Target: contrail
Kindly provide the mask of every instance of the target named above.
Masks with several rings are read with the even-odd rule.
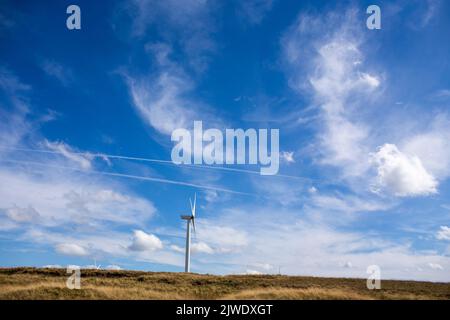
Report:
[[[100,158],[106,158],[137,161],[146,162],[156,163],[175,166],[179,167],[180,166],[191,167],[200,169],[215,170],[234,172],[241,173],[252,174],[260,176],[260,171],[242,169],[223,167],[203,165],[191,164],[176,164],[169,160],[153,159],[149,158],[135,157],[130,156],[114,155],[102,153],[76,152],[70,152],[78,155],[87,155],[91,157]],[[62,152],[50,150],[36,149],[24,148],[12,147],[0,146],[0,149],[7,149],[26,152],[31,152],[63,155]],[[311,182],[317,180],[315,179],[290,175],[278,174],[273,177],[279,177],[295,179],[307,181]]]
[[[33,165],[47,167],[51,168],[68,170],[75,171],[83,173],[89,173],[101,175],[134,179],[146,181],[158,182],[195,188],[229,193],[243,195],[252,196],[256,196],[255,194],[247,193],[224,188],[217,187],[213,186],[208,186],[173,180],[161,178],[142,176],[111,172],[91,170],[85,170],[78,168],[64,166],[44,164],[39,162],[29,161],[16,160],[0,159],[0,162],[7,162],[19,164]]]

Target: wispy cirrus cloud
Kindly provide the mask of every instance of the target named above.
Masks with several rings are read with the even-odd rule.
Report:
[[[321,18],[307,15],[300,15],[296,21],[285,34],[282,41],[284,56],[290,69],[290,84],[293,89],[301,93],[312,88],[314,103],[320,106],[319,112],[323,125],[319,132],[317,141],[321,148],[320,155],[323,163],[341,167],[346,175],[358,175],[367,170],[368,166],[367,158],[370,147],[367,142],[369,137],[369,126],[365,123],[357,120],[355,116],[358,105],[364,104],[368,94],[372,94],[380,85],[380,77],[364,70],[363,57],[360,47],[362,41],[360,32],[354,28],[357,11],[349,9],[344,15],[343,19],[337,17],[336,13],[330,13],[326,15],[327,26]],[[307,67],[306,61],[313,61],[312,67]]]
[[[133,18],[133,26],[132,31],[135,36],[144,37],[149,28],[154,28],[161,36],[165,42],[176,44],[182,47],[188,65],[194,70],[201,72],[207,68],[209,61],[209,54],[214,52],[216,45],[212,36],[215,30],[212,13],[215,9],[215,4],[209,1],[197,0],[191,0],[183,1],[171,0],[162,2],[151,0],[132,0],[129,10]]]
[[[247,0],[243,1],[238,1],[238,6],[239,10],[238,10],[237,14],[241,16],[242,20],[246,23],[252,25],[256,25],[260,24],[268,13],[272,8],[274,4],[275,0]]]
[[[151,73],[140,74],[132,71],[125,71],[125,78],[134,105],[145,122],[158,132],[169,136],[175,128],[191,128],[194,120],[207,120],[212,125],[218,122],[208,106],[195,96],[196,79],[208,66],[210,57],[216,46],[212,36],[215,30],[215,24],[212,16],[216,8],[215,4],[208,1],[191,0],[181,2],[172,0],[163,2],[148,0],[134,0],[127,8],[132,17],[132,24],[133,36],[143,39],[141,50],[147,53],[150,57],[154,67]],[[146,34],[150,29],[156,32],[160,37],[161,41],[155,41],[153,36],[150,41]],[[183,48],[176,55],[173,48]]]
[[[212,107],[203,103],[201,99],[197,98],[194,93],[196,84],[180,65],[171,59],[171,49],[170,45],[163,43],[152,43],[146,45],[146,50],[151,56],[155,63],[156,71],[151,75],[135,75],[125,74],[125,77],[133,104],[144,122],[154,129],[158,134],[170,136],[175,129],[183,128],[190,131],[193,129],[194,121],[203,121],[207,126],[215,128],[223,127],[223,120],[214,112]],[[191,155],[192,151],[185,149],[184,152]],[[203,137],[195,137],[199,140]],[[160,141],[157,137],[155,141]]]
[[[3,67],[1,68],[0,69],[0,88],[1,88],[6,92],[10,94],[26,91],[30,90],[31,86],[20,81],[20,79],[14,74],[9,70]]]
[[[90,169],[92,166],[91,162],[93,157],[88,154],[90,153],[80,154],[79,152],[75,153],[71,148],[71,147],[66,144],[62,142],[51,142],[45,139],[44,145],[49,149],[60,154],[69,160],[76,163],[83,169]]]
[[[146,122],[158,132],[169,136],[175,128],[186,128],[192,126],[195,115],[195,111],[196,106],[194,102],[186,97],[191,89],[193,85],[186,76],[172,70],[163,70],[155,77],[150,79],[146,77],[140,78],[139,76],[136,78],[128,77],[127,82],[134,105],[145,122]]]
[[[332,12],[326,15],[327,26],[319,17],[301,15],[284,36],[282,42],[285,58],[289,67],[290,86],[299,93],[304,93],[308,90],[312,91],[311,99],[318,107],[317,111],[322,121],[317,126],[314,154],[322,163],[339,169],[342,176],[350,181],[360,178],[366,191],[370,187],[367,182],[373,180],[373,174],[377,175],[378,187],[372,190],[389,193],[395,196],[419,196],[437,193],[438,181],[445,178],[450,167],[444,141],[447,141],[448,130],[436,130],[442,128],[446,117],[441,115],[436,117],[431,128],[423,128],[422,132],[410,136],[405,130],[400,138],[392,134],[396,128],[381,132],[376,127],[385,125],[387,114],[376,114],[377,97],[384,89],[383,81],[386,77],[385,73],[375,72],[371,66],[366,64],[363,49],[364,40],[363,30],[357,28],[356,18],[358,10],[348,9],[342,19]],[[305,61],[313,61],[312,66],[305,65]]]
[[[437,232],[436,237],[437,239],[442,240],[450,240],[450,227],[446,226],[441,226],[439,231]]]
[[[73,80],[73,72],[68,67],[61,64],[55,61],[46,59],[41,63],[41,67],[44,72],[49,76],[54,78],[60,82],[63,86],[68,86]]]
[[[426,8],[421,20],[421,26],[423,27],[427,26],[438,12],[441,5],[441,0],[426,0]]]

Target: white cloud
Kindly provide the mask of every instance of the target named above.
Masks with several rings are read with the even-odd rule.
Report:
[[[84,256],[88,255],[88,253],[86,249],[81,246],[77,244],[71,243],[63,243],[55,246],[55,250],[59,253],[66,255],[73,256]]]
[[[195,253],[200,253],[213,254],[214,252],[214,251],[209,245],[204,242],[194,242],[191,246],[192,252]]]
[[[295,163],[294,154],[294,152],[282,151],[280,154],[281,159],[287,163]]]
[[[216,253],[227,253],[234,252],[238,251],[247,245],[247,234],[241,230],[237,230],[232,227],[228,226],[224,226],[219,223],[213,224],[207,220],[203,219],[197,219],[197,234],[200,239],[213,248]]]
[[[129,247],[130,250],[135,251],[151,251],[158,250],[163,248],[163,244],[159,238],[152,234],[148,234],[143,231],[139,230],[135,230],[134,232],[134,236],[132,242],[132,243]]]
[[[309,188],[308,191],[310,194],[314,194],[318,192],[317,188],[313,186]]]
[[[416,196],[433,194],[437,192],[438,181],[450,175],[450,142],[449,120],[437,119],[432,129],[413,137],[402,134],[403,138],[397,137],[396,150],[388,151],[384,141],[390,138],[389,133],[379,132],[373,123],[379,121],[374,116],[370,120],[361,114],[372,112],[370,108],[381,90],[384,76],[377,74],[365,64],[364,55],[361,49],[365,39],[356,26],[357,10],[347,10],[344,14],[336,12],[323,14],[319,17],[308,15],[301,15],[284,36],[282,43],[290,78],[290,86],[300,94],[312,89],[313,95],[313,103],[319,106],[319,111],[322,121],[317,134],[318,150],[315,155],[319,156],[324,164],[338,167],[346,180],[352,182],[360,178],[358,186],[362,183],[367,183],[373,162],[373,154],[377,155],[375,165],[377,169],[377,188],[387,188],[397,196]],[[378,126],[382,127],[386,125],[386,114]],[[371,153],[377,145],[383,146],[375,153]],[[382,159],[383,165],[376,163]],[[400,181],[395,180],[400,177]]]
[[[440,240],[450,240],[450,227],[446,226],[441,226],[439,231],[437,233],[436,238]]]
[[[376,77],[366,73],[362,73],[361,76],[360,76],[363,81],[367,82],[367,84],[371,87],[377,88],[380,84],[380,80]]]
[[[343,267],[348,268],[352,268],[353,266],[352,262],[350,261],[348,261],[344,263],[343,266]]]
[[[207,190],[203,193],[205,193],[205,201],[209,203],[211,203],[217,201],[219,199],[219,195],[217,191],[213,190]]]
[[[120,266],[116,265],[109,265],[104,269],[109,270],[122,270],[122,268]]]
[[[356,30],[357,22],[357,11],[349,10],[343,14],[326,13],[318,17],[307,15],[300,15],[297,20],[288,30],[282,40],[284,55],[287,61],[287,71],[290,78],[289,83],[292,88],[300,94],[313,92],[312,100],[314,104],[319,106],[320,126],[317,135],[316,153],[321,159],[321,163],[341,168],[345,177],[357,177],[363,175],[368,169],[367,159],[370,148],[369,141],[370,127],[357,116],[362,112],[358,109],[365,105],[377,88],[381,86],[380,76],[365,70],[364,58],[360,48],[362,42],[361,37]]]
[[[426,9],[423,14],[421,18],[421,22],[420,23],[421,27],[426,27],[437,13],[439,12],[440,4],[441,4],[440,0],[426,0]]]
[[[247,23],[254,25],[260,24],[266,15],[272,8],[274,0],[247,0],[245,1],[238,1],[239,6],[239,10],[238,12]]]
[[[129,79],[128,83],[133,100],[135,106],[145,121],[160,133],[170,135],[172,131],[178,128],[190,128],[193,124],[195,117],[195,104],[182,96],[188,92],[191,86],[190,81],[179,75],[170,74],[166,72],[162,72],[155,80],[144,79],[140,80]]]
[[[106,228],[99,228],[95,229],[89,228],[76,228],[75,232],[68,232],[56,231],[51,229],[35,227],[33,228],[29,228],[22,233],[19,237],[21,241],[26,241],[32,243],[37,246],[44,247],[50,245],[56,248],[59,244],[70,244],[74,243],[79,246],[85,249],[90,256],[107,255],[117,257],[126,257],[130,255],[130,253],[126,246],[129,241],[129,235],[125,232],[118,232],[114,230]]]
[[[262,177],[253,177],[252,180],[253,187],[257,190],[261,191],[265,197],[277,202],[283,206],[293,206],[297,204],[301,203],[303,195],[305,191],[305,185],[299,183],[293,184],[291,179],[283,179],[283,178],[275,180],[270,178],[266,179]]]
[[[346,195],[345,196],[341,195],[332,196],[328,195],[313,195],[311,203],[318,208],[323,209],[330,211],[339,211],[345,213],[365,212],[378,211],[382,211],[387,209],[391,206],[385,203],[372,200],[364,198],[360,198],[356,196]]]
[[[21,82],[15,75],[5,68],[0,67],[0,89],[5,92],[8,99],[14,112],[7,112],[8,109],[3,107],[4,102],[0,103],[0,143],[2,147],[13,147],[23,139],[31,130],[30,124],[26,121],[26,117],[29,112],[28,99],[23,95],[31,89],[30,86]],[[9,153],[8,149],[0,149],[0,157]]]
[[[448,89],[440,89],[442,90],[438,90],[432,94],[431,98],[437,100],[445,100],[449,98],[450,98],[450,90]]]
[[[15,222],[21,223],[26,222],[36,222],[40,218],[40,214],[31,206],[21,208],[17,206],[13,206],[13,207],[6,209],[5,212],[6,216]]]
[[[7,148],[13,147],[17,145],[23,138],[29,132],[30,128],[29,124],[25,120],[25,115],[22,111],[14,114],[8,113],[0,108],[0,143],[3,148],[0,148],[0,158],[11,152]]]
[[[407,137],[403,143],[402,148],[406,153],[417,156],[421,161],[426,169],[439,180],[443,180],[450,176],[450,121],[447,115],[443,114],[438,114],[431,122],[429,128],[423,129],[421,133]]]
[[[262,275],[263,273],[259,271],[251,269],[247,269],[246,272],[246,274],[251,275]]]
[[[185,248],[179,247],[181,246],[174,245],[170,245],[170,248],[174,251],[180,253],[185,253]]]
[[[147,47],[157,63],[158,70],[152,76],[140,77],[133,77],[129,75],[125,75],[132,99],[134,105],[145,122],[161,134],[171,135],[173,130],[180,128],[191,129],[195,120],[202,120],[212,127],[218,126],[220,122],[202,102],[192,97],[192,92],[194,88],[194,83],[181,67],[172,61],[169,58],[170,48],[165,44],[153,44]]]
[[[361,114],[372,112],[370,108],[381,91],[383,76],[376,73],[367,66],[361,48],[365,39],[356,26],[357,10],[347,10],[344,14],[332,13],[325,13],[320,17],[309,15],[301,15],[296,22],[290,27],[282,40],[282,44],[290,78],[290,86],[300,94],[312,89],[313,95],[313,103],[319,106],[319,113],[322,120],[317,131],[317,145],[315,155],[319,156],[322,163],[339,168],[347,182],[354,183],[361,191],[361,184],[368,184],[373,164],[377,170],[376,191],[384,188],[397,196],[419,196],[437,193],[438,181],[450,176],[450,138],[449,121],[443,116],[438,116],[431,129],[415,136],[405,136],[405,132],[396,137],[397,144],[384,144],[390,137],[389,133],[379,132],[373,123],[379,121],[374,115],[370,120]],[[384,115],[379,127],[386,126],[386,115]],[[374,153],[376,145],[382,146]]]
[[[23,159],[27,162],[2,161],[0,168],[0,231],[9,232],[17,238],[38,248],[54,247],[58,253],[82,256],[90,254],[118,257],[130,257],[144,261],[181,265],[178,256],[165,252],[146,251],[132,252],[128,249],[129,233],[122,231],[118,232],[116,228],[135,227],[142,228],[156,211],[152,202],[131,192],[123,181],[89,173],[62,169],[68,167],[67,162],[72,162],[83,168],[92,167],[90,154],[77,152],[75,148],[63,143],[49,141],[43,138],[33,126],[40,123],[28,121],[28,98],[22,95],[30,89],[10,73],[4,74],[0,69],[0,85],[11,100],[11,110],[0,108],[0,143],[10,149],[0,149],[0,160]],[[47,147],[49,152],[27,153],[25,160],[23,150],[30,150],[30,140],[34,147],[38,145]],[[54,151],[64,157],[55,157]],[[158,247],[159,243],[155,240],[154,245]],[[140,246],[137,242],[135,248]]]
[[[44,60],[41,65],[42,68],[45,73],[50,76],[55,78],[60,81],[60,82],[63,86],[67,86],[72,80],[73,78],[72,71],[66,67],[60,64],[55,61],[48,60]]]
[[[64,268],[63,266],[56,264],[52,265],[44,265],[43,268],[56,268],[61,269],[59,268]]]
[[[134,35],[145,36],[148,29],[150,28],[160,35],[161,43],[148,43],[144,46],[146,51],[152,58],[154,63],[151,72],[144,72],[140,74],[126,72],[125,76],[133,104],[143,120],[160,134],[169,135],[176,129],[183,128],[190,130],[195,120],[201,120],[209,126],[217,128],[221,122],[216,115],[208,106],[194,96],[195,83],[194,78],[190,74],[199,74],[206,69],[209,61],[209,56],[214,50],[215,44],[211,37],[215,23],[210,16],[216,5],[209,1],[195,0],[181,1],[171,0],[162,2],[150,0],[133,0],[130,8],[133,18]],[[176,56],[172,56],[172,47],[179,49]],[[191,150],[183,150],[187,153],[191,153]]]
[[[51,142],[45,139],[44,145],[49,149],[55,152],[59,153],[69,160],[74,162],[78,164],[81,168],[86,170],[91,169],[92,165],[91,164],[92,156],[88,153],[82,154],[78,152],[73,151],[71,147],[66,144],[62,142]]]
[[[270,264],[266,263],[256,263],[251,265],[253,266],[260,269],[266,270],[266,271],[274,269],[274,266]]]
[[[240,250],[223,254],[204,257],[204,261],[208,263],[223,264],[220,269],[225,273],[234,273],[243,268],[257,271],[264,270],[258,264],[263,256],[265,260],[276,262],[274,267],[281,266],[284,274],[305,274],[317,276],[350,277],[367,278],[366,267],[373,264],[379,265],[382,270],[384,279],[410,279],[436,281],[449,281],[449,274],[444,271],[450,266],[450,258],[433,252],[416,250],[409,245],[396,240],[385,240],[382,236],[377,234],[357,231],[350,231],[347,224],[344,231],[331,225],[325,224],[317,215],[310,215],[292,210],[286,211],[277,207],[266,207],[237,208],[223,212],[216,218],[208,220],[208,225],[217,225],[246,233],[246,245],[241,247]],[[428,263],[439,264],[444,270],[436,269],[436,273],[428,273],[418,270],[420,266],[428,265]],[[322,214],[327,215],[333,213],[324,210]],[[207,244],[211,243],[201,237]],[[405,273],[407,267],[410,271]]]
[[[71,265],[67,265],[67,269],[73,269],[71,270],[77,269],[81,269],[82,267],[78,265],[70,264]]]
[[[428,265],[431,269],[436,270],[444,270],[444,269],[440,264],[436,263],[428,263]]]
[[[215,44],[212,38],[215,24],[211,14],[215,7],[213,2],[201,0],[187,0],[183,1],[173,0],[162,1],[150,0],[132,0],[131,12],[133,16],[133,32],[135,36],[143,37],[151,26],[158,32],[164,41],[171,41],[175,44],[180,47],[187,58],[188,64],[194,69],[198,71],[202,71],[206,69],[209,61],[208,55],[215,50]]]
[[[317,52],[315,73],[310,76],[309,80],[316,94],[316,98],[323,103],[322,107],[326,113],[330,114],[335,113],[341,113],[346,116],[345,109],[350,107],[349,96],[353,93],[362,92],[370,92],[381,84],[380,83],[377,76],[371,75],[365,72],[360,71],[360,67],[353,62],[362,58],[362,54],[359,48],[359,40],[349,35],[336,34],[333,39],[322,44],[319,48]]]
[[[29,91],[31,88],[30,86],[21,82],[17,76],[16,76],[6,68],[2,67],[1,69],[0,67],[0,87],[8,93],[10,94],[13,93],[17,93],[25,91]]]
[[[129,89],[133,100],[133,104],[140,114],[143,121],[160,134],[171,136],[172,132],[176,129],[184,129],[188,130],[196,141],[192,144],[202,143],[202,135],[193,135],[193,131],[194,121],[202,121],[204,125],[203,129],[210,128],[223,128],[224,126],[221,119],[216,114],[212,112],[211,108],[200,101],[192,97],[193,82],[175,65],[164,57],[165,53],[158,57],[156,59],[161,61],[161,69],[156,74],[155,78],[150,77],[140,78],[134,78],[128,75],[126,76]],[[203,149],[199,148],[184,148],[183,153],[191,157],[199,151],[203,157]],[[167,142],[171,143],[170,138],[162,144],[167,147]],[[157,136],[156,141],[160,141]]]
[[[153,216],[156,210],[152,203],[145,199],[131,194],[123,187],[114,182],[106,180],[94,180],[88,176],[80,176],[70,172],[64,173],[48,168],[41,169],[35,175],[32,169],[19,171],[14,167],[0,167],[0,207],[9,209],[17,207],[22,209],[10,210],[8,217],[13,221],[33,217],[37,226],[59,226],[69,223],[75,226],[93,227],[108,222],[124,225],[138,225],[143,223]],[[30,206],[39,213],[39,217],[30,210],[24,210]],[[115,191],[111,191],[111,185],[115,186]],[[51,163],[52,159],[47,161]]]
[[[102,269],[100,265],[84,265],[86,266],[82,266],[81,269],[93,269],[100,270]]]
[[[403,197],[408,196],[429,195],[437,192],[438,181],[424,168],[420,159],[416,156],[408,155],[399,151],[395,145],[390,144],[386,144],[379,148],[377,152],[372,155],[372,161],[377,169],[377,181],[374,187],[376,191],[385,188],[396,196]]]

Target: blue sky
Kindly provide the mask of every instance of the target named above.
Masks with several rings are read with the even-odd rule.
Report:
[[[133,0],[108,2],[78,1],[4,1],[0,15],[0,266],[91,265],[95,262],[109,268],[183,271],[185,223],[178,217],[189,212],[189,197],[198,196],[197,234],[193,239],[192,271],[207,273],[279,273],[326,276],[365,277],[368,265],[379,265],[382,278],[450,281],[450,113],[450,4],[445,1],[281,1],[277,0],[211,1],[204,0],[170,1]],[[180,127],[191,129],[195,120],[202,120],[205,128],[280,129],[280,168],[278,176],[260,176],[258,165],[228,165],[229,170],[208,166],[193,167],[171,164],[171,131]],[[366,8],[372,3],[381,6],[382,30],[368,30]],[[76,3],[81,9],[81,30],[66,29],[66,7]]]

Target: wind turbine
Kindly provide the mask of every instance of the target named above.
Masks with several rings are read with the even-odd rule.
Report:
[[[187,222],[186,241],[185,265],[185,272],[190,272],[190,234],[191,222],[192,222],[193,229],[195,234],[195,225],[196,203],[196,193],[194,196],[194,203],[192,203],[191,199],[189,199],[190,203],[191,211],[191,215],[181,215],[181,218]]]
[[[98,270],[102,267],[101,266],[100,264],[98,265],[97,266],[96,259],[96,258],[94,258],[94,266],[96,270]]]

